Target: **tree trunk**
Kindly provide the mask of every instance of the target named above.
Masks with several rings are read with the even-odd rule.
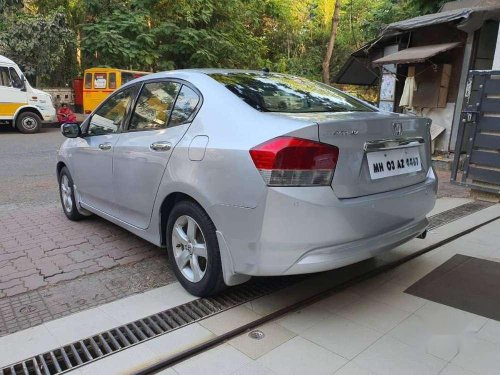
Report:
[[[333,52],[334,47],[337,34],[337,31],[340,19],[340,14],[341,0],[336,0],[335,5],[334,11],[332,19],[332,27],[330,36],[327,48],[323,62],[322,66],[323,76],[323,82],[326,84],[330,84],[330,63]]]
[[[80,71],[82,67],[81,46],[81,31],[79,27],[77,30],[76,37],[77,41],[76,48],[76,57],[77,65]]]

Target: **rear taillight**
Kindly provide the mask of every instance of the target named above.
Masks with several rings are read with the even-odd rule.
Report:
[[[337,147],[309,140],[292,137],[279,137],[261,144],[251,149],[250,154],[254,163],[267,185],[272,186],[321,186],[330,185],[332,180],[335,168],[337,163],[339,151]]]

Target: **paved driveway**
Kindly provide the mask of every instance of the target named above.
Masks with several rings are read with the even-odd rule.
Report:
[[[7,311],[14,315],[18,312],[11,297],[42,288],[51,290],[51,298],[59,297],[58,301],[63,305],[63,298],[68,304],[68,312],[75,309],[75,305],[67,293],[67,288],[51,288],[57,282],[75,280],[71,288],[75,293],[90,296],[80,309],[93,304],[103,295],[104,283],[114,286],[105,300],[120,298],[131,293],[163,285],[173,280],[164,251],[96,216],[80,222],[70,222],[64,215],[60,207],[57,183],[55,175],[55,155],[64,138],[57,128],[44,128],[39,134],[25,135],[3,126],[0,131],[0,311],[0,319]],[[133,290],[126,284],[134,279]],[[131,274],[129,279],[122,277],[125,272]],[[142,262],[148,267],[141,267]],[[5,311],[2,306],[9,307]]]

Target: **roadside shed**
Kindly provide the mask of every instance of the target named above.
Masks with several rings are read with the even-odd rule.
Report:
[[[466,90],[468,73],[472,70],[483,70],[500,69],[500,38],[498,38],[500,14],[500,0],[460,0],[446,3],[439,12],[409,19],[387,25],[380,33],[376,39],[368,43],[352,54],[334,79],[334,83],[371,86],[379,85],[379,107],[384,110],[430,117],[433,121],[432,133],[435,140],[435,152],[446,153],[454,150]]]

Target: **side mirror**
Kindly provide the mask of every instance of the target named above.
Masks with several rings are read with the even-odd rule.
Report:
[[[61,132],[65,137],[70,138],[75,138],[80,137],[82,133],[81,130],[80,126],[76,123],[65,123],[61,125]]]

